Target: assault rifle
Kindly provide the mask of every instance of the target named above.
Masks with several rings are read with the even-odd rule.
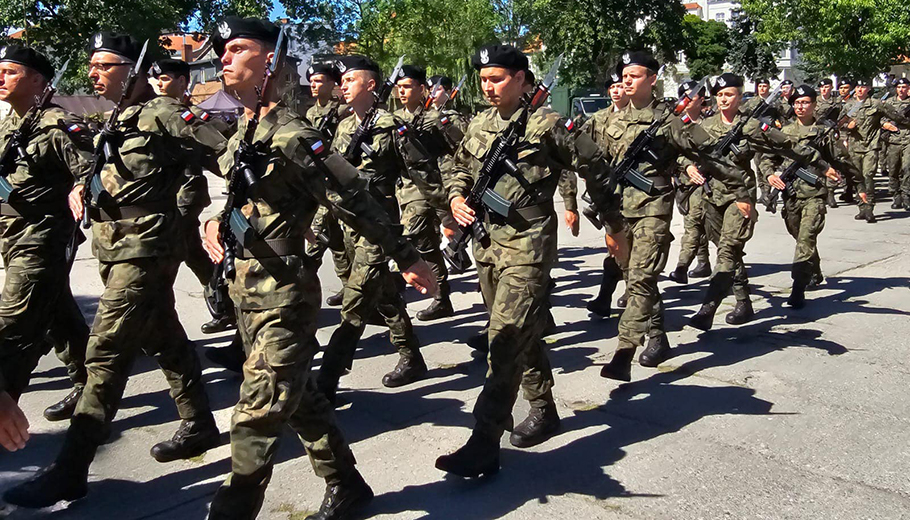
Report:
[[[337,128],[340,119],[340,115],[338,110],[340,107],[340,102],[333,101],[331,107],[323,117],[317,123],[316,128],[323,136],[325,138],[330,140],[334,137],[333,130]]]
[[[354,133],[344,153],[344,158],[353,164],[358,164],[362,153],[369,157],[376,153],[366,141],[371,134],[376,122],[377,112],[381,104],[385,103],[391,93],[404,62],[405,55],[401,55],[392,73],[384,82],[378,91],[373,91],[373,101]]]
[[[473,187],[465,202],[475,213],[473,223],[469,226],[459,226],[458,236],[449,242],[443,253],[445,259],[457,270],[463,270],[464,266],[457,259],[464,259],[464,252],[470,239],[485,246],[489,243],[489,235],[483,223],[485,214],[491,212],[503,218],[507,218],[512,210],[512,203],[494,191],[495,185],[506,174],[512,175],[529,194],[534,192],[515,163],[515,149],[519,141],[525,134],[529,116],[545,104],[557,80],[556,76],[563,60],[563,55],[559,55],[545,78],[528,96],[522,97],[520,113],[494,141],[484,157],[484,161]]]
[[[126,102],[133,94],[140,75],[144,73],[143,62],[150,42],[146,40],[143,46],[138,59],[133,68],[131,68],[123,87],[121,96],[97,138],[94,153],[92,170],[84,182],[82,227],[88,229],[91,225],[90,208],[97,206],[102,196],[107,193],[102,184],[100,175],[105,165],[117,152],[114,146],[113,141],[119,130],[119,115],[123,109]]]
[[[182,103],[188,107],[192,106],[192,95],[194,89],[197,84],[196,78],[192,78],[185,91],[183,96]]]
[[[11,134],[0,156],[0,202],[9,203],[15,189],[6,178],[16,169],[16,162],[23,157],[30,163],[31,159],[26,150],[27,142],[40,111],[48,105],[56,92],[59,83],[69,64],[68,59],[54,77],[52,81],[48,83],[40,96],[36,96],[34,105],[29,108],[17,129]]]

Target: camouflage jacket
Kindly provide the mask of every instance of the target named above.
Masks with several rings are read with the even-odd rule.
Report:
[[[816,114],[824,114],[833,106],[840,107],[842,104],[839,98],[833,95],[826,99],[819,96],[816,101]],[[838,118],[840,110],[837,110],[832,113],[831,117],[836,120]]]
[[[401,266],[410,266],[419,259],[419,253],[405,240],[390,231],[392,220],[366,191],[366,182],[353,173],[351,181],[341,184],[325,170],[315,164],[313,155],[323,161],[334,155],[328,151],[322,135],[281,102],[261,119],[253,142],[265,142],[267,151],[257,172],[260,181],[255,194],[240,208],[260,240],[284,239],[305,244],[305,235],[319,206],[331,206],[339,218],[366,237]],[[235,260],[236,275],[230,286],[231,297],[242,310],[257,310],[289,306],[311,297],[313,287],[304,282],[312,273],[312,266],[303,254],[279,257],[240,259]],[[228,151],[220,159],[221,172],[230,172],[235,156],[248,122],[244,117],[238,123],[238,131],[228,142]],[[339,156],[331,157],[354,172]]]
[[[91,131],[82,120],[55,105],[42,110],[33,129],[27,133],[25,151],[29,157],[19,157],[6,179],[14,188],[10,201],[12,208],[21,213],[21,216],[0,216],[0,252],[6,257],[14,248],[31,247],[59,247],[58,253],[62,252],[74,230],[75,223],[70,214],[67,199],[76,179],[83,177],[91,170],[93,148]],[[4,147],[13,132],[19,128],[22,120],[14,111],[0,122],[0,150]]]
[[[129,206],[144,205],[148,206],[173,204],[174,209],[157,212],[141,217],[102,222],[93,221],[93,252],[99,261],[116,262],[145,257],[173,257],[182,255],[183,241],[173,239],[178,234],[176,203],[177,192],[184,180],[188,164],[198,164],[217,172],[217,156],[224,150],[225,140],[221,134],[204,123],[183,105],[174,99],[162,96],[128,107],[119,114],[118,158],[107,162],[100,173],[100,180],[110,199],[102,205]]]
[[[312,127],[319,129],[321,125],[325,127],[321,131],[329,147],[335,135],[340,122],[351,115],[350,107],[334,100],[324,105],[320,105],[318,101],[306,111],[305,119]],[[331,117],[326,119],[334,111],[337,115],[332,122]]]
[[[884,134],[887,143],[899,145],[910,145],[910,125],[905,124],[901,124],[897,121],[892,120],[889,118],[886,120],[896,125],[899,129],[896,133],[885,131]],[[902,114],[907,113],[910,108],[910,96],[902,100],[899,97],[895,96],[885,101],[897,111]]]
[[[384,110],[378,110],[376,123],[370,136],[366,141],[373,151],[373,156],[367,156],[362,150],[358,150],[357,157],[351,163],[359,169],[368,182],[369,187],[374,196],[387,199],[395,196],[397,187],[408,181],[418,188],[401,194],[404,198],[397,201],[402,205],[415,200],[427,200],[435,207],[441,207],[445,204],[441,178],[435,161],[416,138],[412,137],[404,121]],[[332,145],[333,150],[340,154],[344,154],[359,123],[356,117],[350,117],[340,123],[335,140]]]
[[[509,217],[505,218],[484,211],[484,222],[490,237],[490,245],[474,243],[474,255],[477,262],[492,263],[506,262],[510,265],[553,264],[556,260],[557,247],[556,234],[558,224],[552,202],[562,170],[574,170],[587,180],[587,187],[597,203],[609,197],[603,189],[609,168],[603,153],[585,134],[571,132],[571,121],[546,108],[542,108],[529,116],[525,136],[519,140],[513,155],[520,174],[535,193],[529,193],[513,175],[504,174],[492,188],[501,196],[513,204]],[[496,108],[491,108],[479,114],[472,120],[455,156],[453,176],[448,195],[450,201],[457,196],[467,198],[482,167],[484,158],[499,134],[521,115],[520,109],[508,120],[502,120]]]
[[[470,119],[460,112],[452,109],[443,108],[440,112],[441,116],[440,121],[447,136],[454,149],[457,149],[458,145],[463,139],[469,123]],[[454,153],[440,156],[438,160],[439,169],[442,176],[446,191],[448,191],[452,176],[451,172],[454,165]]]
[[[408,124],[408,132],[416,137],[430,156],[433,163],[438,166],[442,163],[441,157],[453,155],[457,144],[450,141],[445,132],[442,120],[442,115],[434,109],[426,110],[418,123],[419,129],[413,126],[416,115],[403,108],[395,112],[394,116]],[[402,178],[396,194],[401,204],[425,199],[418,185],[408,178]],[[434,175],[433,179],[439,181],[437,192],[443,196],[437,197],[434,202],[434,206],[443,211],[447,209],[444,195],[445,191],[441,171],[438,176]],[[448,162],[449,168],[452,162]]]
[[[862,101],[856,101],[862,104],[854,119],[856,124],[854,129],[844,129],[849,143],[849,152],[854,153],[863,153],[881,149],[882,120],[889,120],[899,125],[905,125],[910,124],[910,120],[903,116],[893,105],[868,97]]]
[[[182,214],[197,212],[211,204],[211,200],[208,188],[208,184],[203,172],[200,164],[188,164],[184,177],[183,183],[178,191],[177,198],[177,204],[178,208]],[[206,124],[210,124],[211,119],[211,115],[204,110],[196,106],[189,107],[189,109],[195,117]]]
[[[692,137],[693,147],[698,153],[697,160],[688,164],[695,164],[704,173],[710,176],[709,182],[712,193],[711,201],[717,206],[722,206],[732,201],[754,201],[756,183],[755,174],[752,168],[752,162],[756,153],[774,154],[790,159],[801,160],[827,170],[828,166],[816,150],[794,143],[787,135],[773,127],[768,127],[758,120],[752,119],[743,128],[742,137],[737,145],[739,152],[730,151],[721,157],[713,153],[713,149],[738,122],[744,115],[738,114],[730,125],[723,122],[722,114],[718,113],[708,118],[699,125],[691,125],[686,129]]]

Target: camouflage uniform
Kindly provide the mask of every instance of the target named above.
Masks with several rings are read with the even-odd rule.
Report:
[[[905,205],[910,205],[910,127],[903,125],[899,125],[894,121],[889,121],[898,126],[898,133],[885,132],[884,139],[887,143],[887,149],[885,153],[885,165],[890,177],[889,182],[889,190],[896,199],[902,199]],[[886,101],[899,113],[907,113],[910,106],[910,96],[902,100],[897,95]]]
[[[389,218],[366,192],[364,182],[348,164],[334,156],[351,176],[343,179],[315,165],[312,156],[331,159],[321,135],[280,102],[261,120],[253,141],[267,144],[266,156],[258,166],[260,182],[254,197],[241,207],[258,239],[237,257],[235,278],[230,284],[230,293],[237,310],[237,322],[247,356],[239,400],[232,417],[232,473],[215,495],[209,518],[254,518],[259,510],[272,472],[279,440],[286,422],[300,436],[317,475],[334,485],[354,472],[355,460],[336,423],[332,405],[316,390],[310,375],[313,358],[319,347],[315,336],[321,293],[315,264],[304,254],[305,234],[320,204],[334,206],[337,215],[401,264],[408,266],[419,259],[418,253],[403,240],[388,231]],[[229,170],[248,121],[241,119],[238,134],[229,141],[228,152],[221,159],[223,173]]]
[[[180,235],[180,220],[176,205],[176,194],[185,178],[187,164],[211,164],[224,145],[223,136],[191,115],[186,107],[167,97],[155,97],[124,109],[119,116],[119,144],[116,157],[106,163],[100,175],[104,189],[95,208],[91,209],[94,254],[98,260],[104,291],[100,298],[89,341],[87,358],[88,382],[76,409],[63,451],[67,453],[70,442],[87,447],[90,453],[107,438],[135,358],[140,351],[154,357],[166,376],[181,419],[197,420],[212,416],[201,378],[201,365],[177,317],[173,287],[180,262],[184,256],[184,240],[173,240]]]
[[[786,99],[781,99],[780,106],[772,108],[768,110],[766,117],[769,121],[774,121],[778,128],[785,126],[788,122],[787,114],[792,114],[790,105]],[[767,181],[767,177],[773,174],[773,170],[767,171],[762,169],[762,164],[765,164],[761,153],[756,153],[755,158],[755,164],[758,170],[758,175],[756,175],[756,183],[762,197],[766,197],[770,192],[771,188]],[[757,95],[742,104],[741,112],[748,114],[752,112],[763,99]]]
[[[0,204],[0,252],[3,258],[6,274],[0,305],[0,389],[17,398],[28,386],[29,379],[41,356],[48,352],[50,339],[77,389],[86,384],[85,353],[89,330],[70,290],[69,275],[73,258],[67,258],[67,248],[78,231],[68,209],[67,198],[76,178],[86,175],[91,167],[92,144],[90,131],[83,122],[54,105],[40,111],[33,129],[27,133],[25,151],[31,157],[20,157],[6,179],[14,188],[10,201]],[[0,124],[0,148],[4,147],[9,137],[21,125],[21,119],[12,111]]]
[[[412,359],[422,364],[423,359],[419,351],[420,347],[404,302],[398,291],[395,279],[390,271],[386,257],[380,247],[355,229],[345,229],[345,244],[354,251],[351,274],[345,286],[341,314],[342,322],[333,334],[326,348],[318,380],[320,389],[330,392],[335,389],[343,370],[351,364],[359,341],[369,317],[378,310],[390,331],[390,341],[398,350],[401,359]],[[401,177],[410,177],[433,203],[441,198],[439,171],[419,143],[398,131],[406,125],[385,110],[377,110],[375,127],[366,141],[373,151],[373,155],[368,157],[359,149],[353,162],[367,182],[369,191],[385,210],[390,220],[400,222],[398,203],[395,197],[396,185]],[[336,152],[343,154],[359,124],[355,116],[340,122],[332,147]]]
[[[552,402],[553,377],[540,337],[546,324],[545,315],[550,271],[556,262],[558,218],[553,207],[553,197],[562,170],[576,170],[588,180],[588,187],[598,199],[604,198],[599,187],[606,175],[606,164],[597,146],[588,139],[577,139],[566,126],[570,122],[549,109],[540,109],[529,117],[526,131],[517,146],[517,166],[527,182],[536,190],[536,198],[527,192],[515,177],[506,174],[495,185],[495,191],[514,204],[515,211],[507,218],[485,211],[484,224],[490,236],[489,244],[474,243],[474,252],[483,299],[490,313],[488,371],[484,387],[474,407],[475,433],[489,439],[498,439],[512,424],[511,412],[520,384],[532,407],[541,408]],[[502,119],[494,107],[473,118],[456,153],[449,198],[467,197],[483,164],[483,159],[498,135],[511,122]],[[581,152],[576,163],[572,163],[577,151]],[[520,116],[521,111],[516,111],[511,120]],[[589,144],[582,149],[579,142]]]
[[[205,208],[211,204],[207,181],[200,165],[196,164],[187,165],[187,170],[184,176],[184,182],[177,194],[177,206],[180,217],[180,227],[184,237],[186,250],[184,260],[187,265],[203,286],[207,285],[211,280],[214,270],[214,265],[202,245],[200,230],[200,217]],[[190,107],[193,116],[207,123],[210,118],[210,114],[197,107]]]

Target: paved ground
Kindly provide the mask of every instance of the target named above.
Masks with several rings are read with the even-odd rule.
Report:
[[[747,252],[757,320],[737,329],[721,324],[733,298],[726,301],[715,330],[702,334],[685,326],[707,287],[704,281],[683,287],[661,281],[675,356],[657,369],[633,368],[633,383],[622,385],[599,378],[598,370],[615,348],[616,320],[591,319],[583,305],[596,291],[603,251],[601,236],[585,222],[580,238],[563,237],[553,305],[559,331],[548,339],[557,385],[555,392],[563,422],[562,434],[531,450],[505,449],[499,476],[478,482],[451,481],[432,467],[435,458],[460,446],[469,436],[470,413],[484,376],[484,361],[474,357],[463,341],[486,321],[473,274],[455,278],[457,317],[443,322],[416,326],[431,370],[426,381],[396,391],[383,388],[379,379],[396,361],[384,332],[369,326],[352,374],[342,380],[346,405],[338,414],[366,477],[378,495],[367,513],[378,518],[489,519],[573,518],[620,519],[885,519],[910,518],[910,401],[907,397],[910,315],[907,214],[887,210],[888,203],[879,205],[880,223],[874,226],[853,220],[855,207],[832,210],[820,246],[827,283],[809,295],[809,307],[798,312],[785,309],[793,244],[779,217],[763,213]],[[101,449],[92,470],[89,498],[51,512],[5,511],[9,518],[202,519],[212,495],[229,470],[229,442],[195,460],[159,465],[147,453],[153,443],[170,437],[178,423],[163,376],[147,358],[137,363],[109,444]],[[0,454],[0,487],[5,488],[53,460],[66,425],[46,422],[40,411],[66,394],[70,386],[57,359],[45,357],[22,404],[32,422],[32,440],[24,452]],[[324,485],[313,475],[299,441],[287,434],[260,518],[301,520],[320,503]],[[197,281],[184,268],[178,281],[178,309],[188,332],[201,349],[226,343],[229,336],[203,337],[198,327],[208,317]],[[227,431],[239,383],[238,376],[207,365],[205,376],[220,428]],[[74,292],[90,319],[101,289],[95,262],[84,245],[73,275]],[[322,310],[319,340],[325,344],[338,320],[338,309]],[[325,295],[336,290],[339,284],[326,265],[322,271]],[[411,314],[426,305],[412,290]],[[514,414],[520,422],[528,408],[520,398]],[[676,218],[673,231],[680,238],[682,219]],[[672,251],[670,266],[674,266],[679,242]]]

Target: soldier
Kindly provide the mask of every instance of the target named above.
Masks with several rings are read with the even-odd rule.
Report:
[[[677,283],[687,284],[689,275],[695,278],[704,278],[711,275],[711,269],[707,236],[705,230],[705,196],[703,188],[699,186],[692,186],[685,172],[681,169],[679,177],[680,184],[677,188],[682,195],[678,194],[677,197],[686,196],[684,192],[689,191],[688,198],[688,210],[684,217],[684,234],[681,241],[679,258],[675,270],[669,274],[669,278]],[[687,95],[691,98],[689,103],[681,117],[684,123],[688,125],[702,123],[702,111],[706,89],[703,85],[697,93],[692,90],[698,85],[693,79],[682,83],[678,89],[678,98]],[[687,271],[690,264],[697,257],[698,261],[696,267],[691,271]]]
[[[556,260],[558,219],[552,202],[562,170],[575,170],[588,180],[588,188],[600,208],[606,195],[600,186],[607,174],[607,167],[599,149],[585,134],[570,134],[572,123],[553,111],[543,108],[528,115],[525,130],[518,143],[517,173],[503,175],[495,185],[495,191],[514,205],[508,217],[485,211],[484,222],[490,242],[474,243],[474,254],[483,298],[490,310],[488,369],[487,379],[474,407],[475,425],[471,437],[463,447],[436,460],[436,468],[459,476],[472,477],[496,472],[499,468],[500,437],[512,424],[511,411],[521,384],[531,405],[530,415],[511,431],[510,442],[517,447],[533,446],[546,440],[559,428],[559,420],[552,394],[553,378],[540,338],[544,328],[550,271]],[[482,46],[472,58],[473,67],[479,71],[482,92],[493,107],[474,117],[456,153],[449,198],[453,216],[462,227],[472,226],[477,213],[465,201],[475,182],[486,155],[503,131],[524,116],[522,101],[529,61],[520,51],[509,45]],[[583,146],[585,159],[573,163],[573,156]]]
[[[180,217],[180,226],[185,242],[185,263],[197,278],[202,286],[207,288],[214,272],[214,267],[202,245],[200,233],[200,215],[211,203],[206,177],[198,164],[190,164],[184,176],[184,181],[177,194],[177,206]],[[172,59],[162,59],[154,63],[150,70],[150,76],[156,81],[159,94],[181,102],[188,101],[187,91],[190,81],[190,68],[188,62]],[[217,316],[201,326],[202,332],[208,334],[223,332],[236,326],[232,309],[228,309],[223,315]],[[197,107],[189,107],[195,117],[206,123],[210,120],[210,115]]]
[[[587,121],[583,124],[580,131],[587,134],[597,143],[607,143],[606,133],[612,122],[617,116],[629,103],[620,74],[614,71],[609,74],[605,83],[605,87],[612,102],[611,106],[598,111]],[[613,295],[619,282],[627,278],[627,266],[621,268],[614,255],[608,252],[603,261],[603,275],[598,294],[595,298],[587,302],[586,307],[589,312],[605,318],[611,316]],[[620,299],[627,300],[627,294],[624,294]],[[626,306],[624,302],[619,308],[624,308]]]
[[[448,280],[448,272],[440,247],[441,237],[439,231],[443,218],[447,212],[441,198],[435,202],[442,205],[434,207],[415,182],[404,175],[395,193],[401,209],[401,223],[404,228],[404,234],[416,247],[435,274],[439,290],[431,305],[415,314],[418,320],[431,321],[453,316],[454,311],[450,297],[451,290]],[[425,109],[427,93],[425,84],[427,80],[425,70],[412,65],[404,65],[395,81],[399,100],[403,107],[393,114],[407,123],[410,130],[415,134],[436,164],[442,164],[440,158],[445,155],[453,155],[456,143],[451,142],[444,131],[443,117],[436,109]],[[445,189],[440,184],[439,193]]]
[[[246,112],[221,161],[224,173],[234,168],[235,155],[252,117],[259,117],[253,140],[263,155],[252,163],[258,183],[251,197],[237,203],[255,233],[255,241],[235,250],[235,278],[229,283],[247,356],[239,401],[231,418],[232,472],[213,497],[209,519],[255,519],[261,507],[284,425],[289,424],[303,442],[317,475],[326,480],[327,489],[322,506],[308,520],[347,519],[374,496],[355,467],[355,460],[336,423],[333,408],[316,389],[308,372],[319,347],[315,336],[321,291],[315,266],[306,259],[304,236],[319,205],[335,207],[340,218],[363,234],[404,267],[402,275],[421,291],[433,290],[430,272],[413,247],[390,231],[390,219],[366,191],[357,171],[325,146],[323,136],[279,100],[276,92],[281,86],[271,82],[263,92],[263,75],[276,50],[279,28],[265,20],[226,17],[214,39],[214,48],[222,62],[226,87],[236,93]],[[205,242],[214,262],[224,261],[223,236],[219,235],[220,224],[217,217],[205,224]],[[267,99],[259,114],[254,113],[262,95]]]
[[[793,89],[793,81],[788,79],[781,82],[781,100],[780,107],[778,111],[778,115],[781,126],[788,124],[794,116],[794,109],[790,104],[789,100]]]
[[[849,98],[854,86],[854,82],[852,79],[844,77],[846,78],[839,78],[838,91],[838,95],[841,102],[845,101]]]
[[[85,183],[102,185],[93,191],[88,211],[93,227],[93,252],[98,260],[103,287],[86,354],[88,378],[57,460],[28,481],[4,493],[5,501],[22,507],[39,508],[86,496],[89,467],[99,446],[106,441],[136,355],[143,351],[154,357],[166,375],[182,422],[171,440],[155,444],[150,453],[159,463],[196,456],[217,445],[219,436],[204,388],[199,360],[176,315],[173,285],[183,254],[184,240],[172,240],[179,235],[179,218],[175,199],[188,164],[199,164],[217,173],[216,155],[225,147],[222,135],[203,124],[182,105],[167,97],[156,97],[146,78],[147,65],[140,63],[141,51],[135,39],[103,32],[91,38],[89,77],[97,94],[115,102],[120,101],[131,71],[135,71],[135,87],[123,101],[110,140],[111,155],[96,178],[77,184],[68,198],[74,218],[82,218]]]
[[[824,227],[826,210],[827,188],[823,182],[815,187],[799,178],[794,179],[789,187],[776,173],[770,176],[768,182],[782,193],[784,200],[782,215],[788,231],[797,242],[792,271],[793,287],[787,302],[794,310],[805,306],[805,290],[815,280],[818,284],[823,278],[817,244],[819,235]],[[781,130],[795,142],[812,146],[821,152],[823,158],[830,164],[850,165],[846,150],[833,132],[821,143],[814,142],[819,134],[826,131],[827,127],[815,119],[817,92],[809,85],[801,85],[795,89],[791,95],[790,105],[794,107],[795,119]],[[841,177],[832,167],[825,171],[814,169],[813,173],[839,183]],[[771,164],[766,165],[766,170],[776,170],[782,162],[771,154],[765,154],[764,159]]]
[[[54,69],[46,57],[31,48],[11,45],[0,49],[0,100],[10,104],[12,111],[0,124],[0,149],[5,149],[27,115],[34,113],[33,123],[24,132],[19,148],[29,154],[23,157],[15,147],[3,158],[2,183],[12,192],[0,194],[0,254],[3,258],[6,275],[0,303],[0,396],[14,404],[28,385],[31,374],[40,359],[49,349],[48,338],[53,343],[59,357],[66,365],[74,386],[68,396],[45,410],[44,416],[51,421],[70,419],[86,382],[85,355],[89,330],[70,290],[69,274],[79,241],[85,239],[68,216],[65,199],[76,179],[87,174],[91,166],[91,133],[84,122],[55,105],[35,106],[36,100],[41,98],[54,74]]]
[[[760,103],[768,97],[771,92],[770,80],[765,79],[756,80],[755,92],[756,96],[743,103],[743,111],[747,113],[751,112]],[[765,172],[761,171],[761,166],[763,163],[761,154],[757,154],[755,163],[759,171],[757,177],[757,185],[760,192],[759,201],[764,203],[767,207],[770,201],[768,197],[771,189],[767,181],[767,176],[773,173],[773,171]],[[768,119],[774,120],[777,127],[779,128],[786,124],[788,107],[782,106],[779,108],[773,108],[767,115]],[[791,87],[792,83],[787,80],[781,83],[782,89]]]
[[[758,214],[754,206],[755,175],[751,166],[756,152],[771,153],[817,165],[823,171],[829,167],[815,150],[794,144],[781,132],[766,122],[753,119],[747,122],[737,143],[738,151],[731,150],[721,156],[712,150],[745,116],[740,112],[743,82],[741,77],[726,72],[715,81],[711,91],[718,103],[718,113],[698,125],[688,128],[699,154],[698,161],[690,161],[686,170],[691,180],[697,184],[706,184],[705,174],[710,173],[711,196],[706,201],[706,229],[709,238],[717,247],[717,263],[702,306],[689,322],[692,327],[705,331],[712,329],[714,316],[720,303],[732,289],[736,302],[734,309],[726,317],[726,323],[733,325],[747,323],[754,315],[743,257],[745,244],[751,237]]]
[[[871,98],[872,81],[867,78],[856,80],[855,101],[862,105],[855,117],[847,125],[848,150],[853,164],[862,174],[861,181],[864,185],[865,199],[862,195],[858,213],[855,217],[856,220],[866,220],[869,224],[877,222],[874,212],[875,193],[874,177],[877,172],[878,158],[881,145],[881,130],[896,131],[896,124],[905,125],[910,124],[910,119],[898,111],[893,105]]]
[[[325,139],[325,144],[330,147],[340,121],[351,115],[349,108],[334,97],[334,90],[340,82],[340,76],[333,63],[315,63],[306,71],[306,77],[310,85],[311,94],[316,102],[306,111],[306,120],[320,131]],[[318,240],[307,247],[307,254],[321,265],[326,248],[331,251],[335,273],[342,282],[342,289],[326,298],[326,305],[339,306],[343,299],[343,286],[350,275],[353,253],[345,248],[344,232],[340,226],[337,218],[328,207],[321,206],[313,220],[312,229]]]
[[[350,366],[368,318],[378,310],[390,331],[390,340],[399,351],[399,360],[395,368],[383,377],[382,385],[392,388],[407,385],[421,379],[428,371],[403,300],[399,293],[385,256],[378,246],[355,230],[346,229],[345,241],[355,254],[351,274],[345,286],[341,313],[342,323],[334,332],[326,348],[317,381],[319,388],[333,403],[342,372]],[[340,122],[332,149],[344,154],[368,181],[369,191],[381,204],[392,221],[399,222],[399,209],[395,194],[396,186],[402,177],[409,177],[434,205],[442,195],[440,187],[442,183],[437,167],[417,140],[411,137],[404,122],[382,109],[376,109],[372,130],[364,137],[370,153],[366,153],[362,145],[350,150],[353,135],[374,102],[373,91],[382,87],[378,64],[363,56],[354,55],[340,58],[335,65],[342,74],[342,91],[346,102],[353,108],[354,116]]]
[[[824,78],[819,81],[818,88],[815,113],[818,116],[828,113],[829,109],[840,104],[838,97],[834,92],[833,80],[829,78]],[[827,196],[826,203],[829,208],[836,209],[838,205],[835,195],[835,190],[837,183],[825,177]],[[838,120],[839,110],[830,112],[830,118],[833,120]]]
[[[910,211],[910,129],[906,126],[896,126],[893,121],[887,121],[883,127],[887,132],[884,137],[888,144],[885,159],[886,168],[890,175],[889,189],[894,198],[891,208],[896,209],[904,208]],[[910,114],[910,79],[901,78],[893,82],[897,93],[886,102],[901,114]]]

